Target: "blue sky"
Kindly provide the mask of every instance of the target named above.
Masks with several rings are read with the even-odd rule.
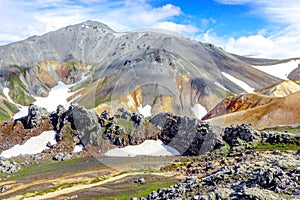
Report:
[[[189,0],[29,0],[25,1],[21,0],[1,0],[0,9],[0,45],[24,39],[32,35],[40,35],[68,25],[79,23],[88,20],[97,20],[106,24],[117,31],[129,31],[139,29],[155,28],[164,29],[177,32],[187,37],[203,42],[209,42],[221,47],[226,51],[243,55],[249,55],[274,58],[300,57],[300,17],[299,13],[300,9],[300,1],[296,0]]]

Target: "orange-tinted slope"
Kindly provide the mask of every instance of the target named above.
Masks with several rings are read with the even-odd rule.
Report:
[[[258,129],[262,129],[269,126],[283,125],[300,124],[300,91],[291,95],[284,97],[269,97],[261,95],[253,95],[254,99],[251,99],[251,102],[261,102],[265,101],[267,103],[263,104],[254,106],[252,108],[248,107],[248,109],[239,109],[229,114],[219,116],[208,120],[213,124],[224,125],[236,124],[240,124],[244,123],[251,124]],[[244,103],[244,105],[250,104],[252,103]]]

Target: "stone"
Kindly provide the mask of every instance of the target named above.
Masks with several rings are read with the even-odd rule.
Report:
[[[70,128],[76,132],[76,135],[73,135],[74,138],[78,137],[79,141],[73,141],[76,143],[80,143],[84,145],[85,147],[92,146],[98,146],[99,144],[99,138],[103,138],[102,137],[101,126],[98,122],[98,118],[97,114],[93,111],[87,109],[82,106],[76,105],[74,105],[70,106],[68,111],[65,112],[63,121],[63,125],[58,134],[58,140],[61,140],[62,133],[62,129],[63,131],[66,125],[67,127],[69,122]],[[101,135],[100,137],[97,136]]]
[[[34,128],[40,123],[46,119],[48,119],[50,122],[50,115],[46,109],[33,104],[30,104],[28,108],[28,115],[26,116],[16,120],[17,121],[21,121],[25,129],[30,129]]]
[[[0,188],[0,192],[3,193],[12,188],[11,187],[10,185],[4,185]]]
[[[140,178],[134,181],[136,183],[144,184],[146,182],[144,178]]]
[[[159,113],[149,118],[152,125],[161,130],[161,135],[160,133],[159,139],[163,141],[164,144],[171,146],[179,151],[183,155],[190,155],[192,156],[202,154],[213,150],[217,148],[217,146],[222,146],[218,140],[218,136],[212,130],[211,126],[207,123],[196,119],[183,116],[174,116],[169,113]]]
[[[300,148],[299,148],[296,153],[295,155],[300,157]]]
[[[64,153],[61,152],[57,153],[55,156],[54,154],[53,160],[58,161],[63,161],[64,155]]]

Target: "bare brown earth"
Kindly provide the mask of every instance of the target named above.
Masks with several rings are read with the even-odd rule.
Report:
[[[285,97],[269,97],[262,95],[255,94],[246,94],[245,96],[241,96],[238,98],[233,98],[234,101],[227,100],[217,106],[214,110],[210,112],[210,116],[216,116],[216,117],[209,119],[209,117],[205,118],[206,119],[213,124],[223,125],[238,124],[246,123],[247,124],[252,124],[255,128],[260,129],[270,126],[281,125],[285,125],[300,124],[300,91],[293,94]],[[249,99],[250,95],[253,97]],[[225,115],[223,114],[228,113]]]
[[[242,94],[238,96],[231,96],[227,98],[226,98],[216,105],[216,107],[207,113],[202,119],[203,120],[211,119],[212,118],[227,114],[233,113],[250,109],[264,105],[271,103],[275,98],[273,98],[255,93],[245,93],[247,94]]]

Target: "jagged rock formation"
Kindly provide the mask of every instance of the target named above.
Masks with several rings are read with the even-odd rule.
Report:
[[[6,121],[0,128],[0,152],[1,152],[10,148],[17,144],[23,144],[29,139],[34,136],[40,135],[42,132],[52,130],[53,128],[51,120],[48,112],[43,108],[33,105],[28,106],[28,115],[25,117],[19,119]]]
[[[16,121],[16,122],[20,121],[23,125],[25,129],[32,129],[37,127],[37,125],[41,123],[44,124],[46,120],[46,123],[49,123],[50,119],[50,118],[49,114],[45,108],[42,108],[38,106],[31,104],[28,108],[28,115],[17,120]]]
[[[164,144],[171,146],[177,150],[183,155],[197,155],[205,153],[221,147],[223,144],[219,137],[221,133],[213,132],[212,127],[208,124],[194,118],[193,119],[186,117],[177,116],[173,116],[169,113],[160,113],[151,117],[150,122],[156,127],[161,130],[159,139],[162,140]]]

